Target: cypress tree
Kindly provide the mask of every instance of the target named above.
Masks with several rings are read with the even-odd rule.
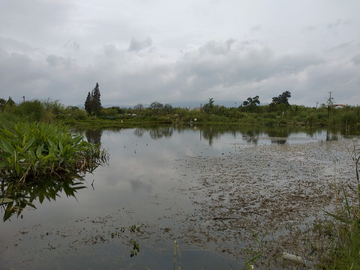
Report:
[[[96,116],[97,115],[100,113],[102,106],[101,107],[100,94],[99,85],[97,82],[96,85],[92,92],[92,110]]]
[[[90,116],[93,112],[95,115],[95,116],[99,114],[102,108],[100,99],[101,93],[100,95],[99,85],[97,82],[96,85],[94,89],[90,92],[88,92],[88,95],[85,102],[85,109]]]
[[[91,115],[92,110],[91,109],[91,96],[89,91],[88,94],[88,95],[85,102],[85,109],[88,114]]]

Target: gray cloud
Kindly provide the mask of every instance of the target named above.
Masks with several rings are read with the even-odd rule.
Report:
[[[133,38],[131,40],[130,47],[129,45],[128,51],[133,51],[137,52],[146,48],[150,47],[152,44],[152,39],[149,37],[142,41],[142,42],[137,40]]]
[[[339,19],[337,19],[336,22],[332,22],[327,24],[327,28],[331,29],[335,29],[341,24],[341,20]]]
[[[321,102],[330,91],[342,98],[339,102],[352,104],[358,95],[360,67],[359,45],[360,41],[358,31],[360,22],[357,15],[360,5],[358,1],[347,1],[340,5],[335,1],[317,5],[310,9],[299,0],[296,4],[284,2],[282,8],[269,11],[277,2],[259,6],[249,2],[246,6],[233,1],[221,2],[209,2],[206,7],[199,3],[174,1],[175,5],[162,0],[148,2],[136,1],[126,2],[106,0],[102,2],[91,0],[85,2],[60,0],[48,1],[43,0],[25,1],[16,0],[0,3],[0,80],[2,84],[1,96],[11,96],[18,102],[24,94],[29,98],[47,98],[58,99],[66,105],[83,105],[87,94],[99,81],[103,104],[125,104],[150,103],[156,100],[163,103],[188,100],[205,102],[212,96],[219,104],[223,100],[243,100],[250,96],[259,95],[262,102],[270,102],[272,98],[287,90],[292,92],[291,103],[313,104],[315,100]],[[150,36],[144,40],[131,38]],[[325,8],[329,11],[318,16]]]
[[[311,32],[317,30],[318,27],[316,26],[308,26],[304,28],[304,32]]]
[[[261,25],[257,25],[253,27],[252,28],[251,30],[255,32],[257,31],[261,31],[262,29]]]
[[[83,104],[87,94],[98,81],[102,95],[102,104],[124,104],[150,103],[156,100],[163,103],[170,103],[182,100],[205,101],[210,97],[214,97],[216,101],[227,100],[244,100],[250,96],[259,95],[262,102],[270,102],[272,97],[278,95],[287,90],[292,91],[293,102],[313,103],[314,92],[321,92],[320,97],[332,89],[334,93],[339,90],[342,84],[347,84],[349,89],[357,88],[356,81],[360,75],[359,68],[344,70],[339,63],[335,66],[326,59],[313,54],[277,55],[267,46],[258,41],[244,41],[240,42],[230,39],[223,42],[210,41],[201,46],[191,48],[182,53],[175,62],[155,56],[150,52],[139,57],[125,50],[118,50],[113,44],[103,45],[103,54],[98,55],[91,66],[79,66],[73,58],[54,55],[47,55],[45,64],[24,54],[8,53],[4,50],[0,50],[0,71],[5,70],[0,77],[9,90],[21,93],[37,89],[36,93],[32,92],[32,96],[39,98],[47,98],[58,99],[67,104]],[[357,64],[360,56],[356,54],[351,61]],[[313,91],[305,98],[306,91]]]
[[[78,51],[80,48],[79,44],[77,42],[73,41],[74,42],[68,41],[64,46],[64,48],[71,49],[75,51]]]
[[[104,52],[106,55],[112,57],[110,56],[115,56],[118,52],[118,51],[115,46],[116,45],[110,44],[106,45],[104,45],[103,48],[104,48]]]
[[[74,64],[75,61],[72,59],[68,57],[67,58],[53,55],[50,55],[46,57],[46,60],[49,65],[49,66],[54,67],[59,67],[70,68],[72,64]]]
[[[360,65],[360,53],[351,58],[351,60],[354,64],[359,65]]]

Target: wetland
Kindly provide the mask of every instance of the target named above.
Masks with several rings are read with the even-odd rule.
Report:
[[[343,134],[339,131],[320,129],[305,130],[299,127],[203,126],[182,125],[124,129],[80,130],[73,131],[93,143],[99,144],[110,153],[108,163],[87,174],[81,179],[64,180],[55,186],[45,183],[15,192],[20,201],[21,213],[6,211],[6,204],[1,205],[2,221],[0,239],[0,269],[147,269],[171,269],[174,259],[174,240],[179,245],[181,256],[175,259],[188,269],[230,269],[238,264],[241,270],[246,260],[261,254],[253,263],[256,269],[285,269],[289,267],[279,258],[283,252],[299,255],[311,262],[312,251],[304,234],[316,220],[327,219],[322,209],[333,210],[336,197],[336,187],[341,184],[350,185],[356,184],[355,167],[348,152],[357,137]],[[9,188],[8,184],[2,181],[1,192]]]

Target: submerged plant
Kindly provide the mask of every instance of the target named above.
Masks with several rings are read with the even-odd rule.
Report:
[[[100,147],[84,141],[82,136],[75,136],[64,127],[58,125],[43,123],[28,124],[21,123],[14,126],[12,130],[4,129],[0,129],[0,176],[4,179],[17,179],[21,182],[38,180],[41,176],[55,175],[59,176],[73,172],[80,173],[91,172],[100,164],[107,161],[107,154],[105,150],[101,150]]]

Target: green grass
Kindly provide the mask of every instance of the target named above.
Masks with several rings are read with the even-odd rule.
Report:
[[[360,269],[360,206],[359,208],[360,192],[359,163],[360,159],[360,146],[354,142],[354,146],[350,153],[355,165],[357,184],[355,188],[350,186],[347,187],[343,185],[340,186],[339,195],[342,195],[340,201],[340,205],[337,205],[335,212],[332,213],[325,211],[332,220],[322,223],[315,224],[314,229],[321,234],[323,238],[327,238],[327,241],[323,241],[321,246],[317,248],[318,259],[317,268],[322,269]]]

